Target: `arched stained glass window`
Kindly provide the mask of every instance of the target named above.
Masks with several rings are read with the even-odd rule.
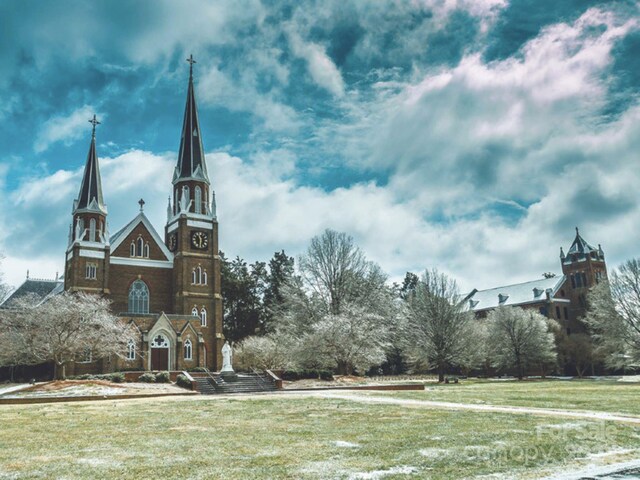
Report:
[[[192,360],[192,343],[190,339],[187,339],[184,344],[184,359],[187,360]]]
[[[134,360],[136,355],[136,346],[134,340],[129,340],[128,345],[127,356],[127,360]]]
[[[135,280],[132,284],[129,290],[128,303],[128,307],[129,313],[149,313],[149,290],[146,284],[141,280]]]

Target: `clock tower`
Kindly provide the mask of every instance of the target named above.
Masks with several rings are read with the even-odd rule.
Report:
[[[191,55],[188,60],[190,68],[187,96],[178,158],[173,177],[172,192],[167,209],[167,223],[165,229],[165,244],[174,255],[173,276],[173,310],[175,314],[201,317],[203,329],[203,343],[208,367],[216,369],[221,367],[222,327],[222,302],[220,282],[220,262],[218,242],[218,225],[215,208],[215,194],[212,190],[207,170],[196,104],[193,81],[193,65],[195,61]]]

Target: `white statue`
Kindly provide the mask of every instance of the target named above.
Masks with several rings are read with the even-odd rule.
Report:
[[[227,341],[221,349],[223,359],[223,363],[221,373],[227,372],[230,373],[234,372],[232,365],[232,349]]]

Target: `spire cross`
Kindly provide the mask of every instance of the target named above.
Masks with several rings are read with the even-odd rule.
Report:
[[[190,56],[188,59],[185,60],[190,64],[190,76],[192,76],[193,64],[198,63],[193,59],[193,55],[191,53]]]
[[[141,198],[138,202],[138,204],[140,205],[140,209],[141,213],[143,210],[143,206],[144,208],[145,201]]]
[[[88,122],[92,124],[92,136],[96,137],[95,136],[95,133],[96,125],[100,124],[102,122],[100,122],[96,119],[96,115],[94,114],[92,119],[88,120],[90,121]]]

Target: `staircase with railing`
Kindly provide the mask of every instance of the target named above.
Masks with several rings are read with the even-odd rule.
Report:
[[[203,372],[190,372],[196,383],[196,390],[203,394],[220,394],[251,393],[277,391],[278,387],[276,383],[270,375],[254,370],[250,373],[240,373],[232,377],[226,377],[207,370]]]

